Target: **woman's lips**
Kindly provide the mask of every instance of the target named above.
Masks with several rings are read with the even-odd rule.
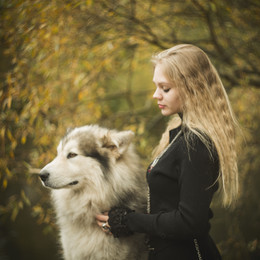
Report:
[[[161,109],[165,108],[165,106],[160,104],[158,104],[159,108]]]

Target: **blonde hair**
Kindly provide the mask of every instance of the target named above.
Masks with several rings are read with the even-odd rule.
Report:
[[[236,200],[238,193],[238,175],[235,138],[235,133],[237,122],[233,114],[229,100],[220,78],[215,68],[210,61],[207,55],[199,48],[195,46],[187,44],[181,44],[161,52],[151,58],[155,66],[158,64],[162,65],[166,76],[178,89],[182,105],[182,111],[183,115],[182,122],[182,127],[190,130],[185,132],[185,139],[187,143],[192,141],[190,133],[194,133],[206,146],[211,154],[212,148],[211,142],[213,143],[218,154],[219,162],[219,176],[218,180],[221,188],[222,202],[224,206],[230,206]],[[168,131],[180,124],[180,118],[175,116],[169,122],[166,130],[163,135],[159,144],[154,151],[154,156],[157,156],[169,143]],[[210,140],[205,137],[209,136]]]

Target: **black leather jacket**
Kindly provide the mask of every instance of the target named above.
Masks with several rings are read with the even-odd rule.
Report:
[[[214,243],[209,235],[210,225],[209,221],[213,216],[210,206],[213,195],[218,188],[217,180],[219,171],[219,163],[216,151],[210,152],[202,142],[195,134],[191,134],[193,140],[189,145],[185,142],[184,129],[181,134],[163,155],[155,166],[151,170],[147,172],[147,179],[150,190],[150,214],[130,213],[126,216],[127,226],[131,231],[149,234],[151,251],[149,259],[158,259],[162,260],[177,259],[198,259],[198,250],[195,249],[194,239],[196,239],[202,259],[221,259]],[[174,138],[177,133],[182,129],[179,127],[170,131],[170,141]]]

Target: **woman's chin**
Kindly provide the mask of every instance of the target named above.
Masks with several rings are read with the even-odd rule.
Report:
[[[170,111],[164,110],[166,109],[162,109],[161,112],[162,115],[165,116],[169,116],[175,114]]]

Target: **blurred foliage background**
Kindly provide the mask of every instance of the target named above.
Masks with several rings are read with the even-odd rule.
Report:
[[[256,0],[111,0],[45,0],[0,0],[0,149],[0,259],[8,260],[17,259],[60,259],[57,231],[54,223],[55,219],[49,200],[49,191],[43,188],[34,173],[55,157],[57,144],[68,128],[88,124],[99,124],[106,127],[120,129],[132,129],[136,134],[135,143],[142,160],[145,172],[153,147],[157,144],[166,123],[152,98],[154,87],[152,83],[152,67],[149,60],[153,53],[180,43],[192,43],[206,51],[219,72],[227,90],[236,114],[243,130],[243,136],[237,137],[240,144],[239,159],[241,194],[237,207],[233,211],[221,209],[217,199],[213,203],[215,215],[212,225],[212,235],[221,251],[224,259],[260,259],[260,207],[259,202],[260,188],[260,115],[259,111],[260,91],[259,64],[260,55],[259,40],[260,16],[260,2]]]

